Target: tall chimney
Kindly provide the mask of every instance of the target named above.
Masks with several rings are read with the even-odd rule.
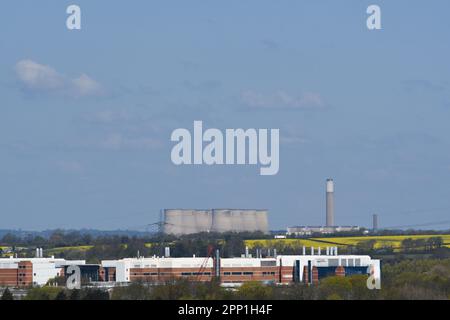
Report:
[[[378,229],[378,214],[373,214],[373,231],[377,231]]]
[[[326,184],[326,225],[327,227],[331,227],[335,225],[334,222],[334,181],[331,179],[327,179]]]

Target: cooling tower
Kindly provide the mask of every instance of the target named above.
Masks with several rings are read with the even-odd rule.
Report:
[[[164,233],[177,235],[188,234],[203,232],[217,232],[221,233],[226,232],[251,232],[260,231],[268,234],[268,210],[229,209],[195,210],[177,209],[166,209],[164,212]]]
[[[268,232],[268,215],[266,210],[251,210],[229,209],[214,209],[212,212],[212,226],[211,230],[215,232],[244,232],[246,231],[251,232],[260,231],[266,233]]]
[[[212,223],[212,218],[210,210],[196,210],[174,209],[165,209],[164,212],[164,225],[163,229],[165,234],[172,234],[176,235],[197,233],[204,232],[210,232]]]
[[[330,227],[334,226],[334,181],[331,179],[327,179],[326,184],[326,227]]]

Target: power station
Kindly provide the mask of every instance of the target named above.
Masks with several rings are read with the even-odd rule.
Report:
[[[326,180],[325,192],[326,190],[325,207],[326,205],[325,220],[325,226],[295,226],[287,228],[287,234],[290,235],[299,235],[297,236],[311,235],[315,233],[328,234],[339,232],[350,232],[359,231],[361,227],[355,226],[337,226],[335,222],[335,207],[334,198],[335,184],[333,179],[330,178]]]
[[[161,227],[160,231],[165,234],[180,235],[192,234],[204,232],[214,232],[218,233],[231,232],[260,232],[269,233],[268,216],[268,211],[257,209],[165,209],[161,211],[160,225]],[[327,178],[325,185],[325,224],[318,226],[295,226],[287,228],[287,235],[295,235],[300,236],[311,235],[315,233],[330,234],[340,232],[356,232],[362,229],[357,226],[341,226],[336,223],[335,216],[335,183],[333,179]],[[375,232],[378,228],[378,216],[373,214],[373,229]]]

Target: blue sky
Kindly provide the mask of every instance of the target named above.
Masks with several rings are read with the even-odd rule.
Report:
[[[272,229],[282,229],[290,225],[317,225],[325,222],[325,179],[332,176],[336,183],[336,223],[342,225],[370,225],[372,213],[378,212],[381,226],[411,225],[447,220],[450,212],[450,41],[450,3],[446,1],[350,1],[132,1],[46,1],[33,2],[16,0],[2,3],[0,20],[0,228],[46,229],[60,228],[138,229],[157,221],[160,208],[268,208]],[[193,120],[202,120],[205,127],[226,128],[280,128],[280,172],[275,176],[260,176],[256,166],[174,166],[170,159],[170,133],[177,128],[192,128]],[[82,31],[70,31],[65,28],[66,8],[74,2],[82,8]],[[369,31],[366,27],[366,7],[374,2],[382,8],[382,31]],[[38,72],[39,78],[30,78],[30,72]]]

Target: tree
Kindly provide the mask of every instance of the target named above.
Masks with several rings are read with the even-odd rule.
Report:
[[[55,300],[67,300],[67,297],[64,291],[62,289],[57,295],[55,298]]]
[[[108,292],[104,291],[100,289],[84,289],[82,293],[82,300],[109,300],[109,296]]]
[[[404,252],[409,252],[413,247],[413,239],[411,238],[407,238],[403,240],[402,241],[401,246]]]
[[[362,241],[357,244],[356,247],[358,252],[365,253],[371,253],[374,249],[376,244],[376,240],[372,239],[370,240]]]
[[[76,289],[73,289],[73,291],[72,289],[69,297],[69,300],[80,300],[80,290]]]
[[[150,297],[150,292],[148,287],[146,287],[143,283],[139,282],[132,282],[129,286],[119,287],[114,288],[112,293],[111,300],[149,300],[151,296]]]
[[[168,280],[162,285],[155,286],[151,293],[151,300],[172,300],[189,299],[193,299],[191,291],[192,286],[196,284],[191,282],[187,279],[177,279],[173,278],[175,279]]]
[[[351,296],[352,284],[349,277],[331,276],[333,277],[328,277],[322,280],[319,285],[320,294],[322,299],[347,299]]]
[[[272,299],[274,298],[273,293],[273,288],[269,286],[262,284],[258,282],[245,282],[239,289],[237,294],[239,299],[254,300],[265,300]]]
[[[25,300],[55,300],[55,299],[62,290],[62,288],[57,287],[45,286],[43,287],[36,287],[29,290],[25,298]]]
[[[10,292],[9,288],[6,288],[3,293],[1,299],[2,300],[14,300],[13,294]]]

